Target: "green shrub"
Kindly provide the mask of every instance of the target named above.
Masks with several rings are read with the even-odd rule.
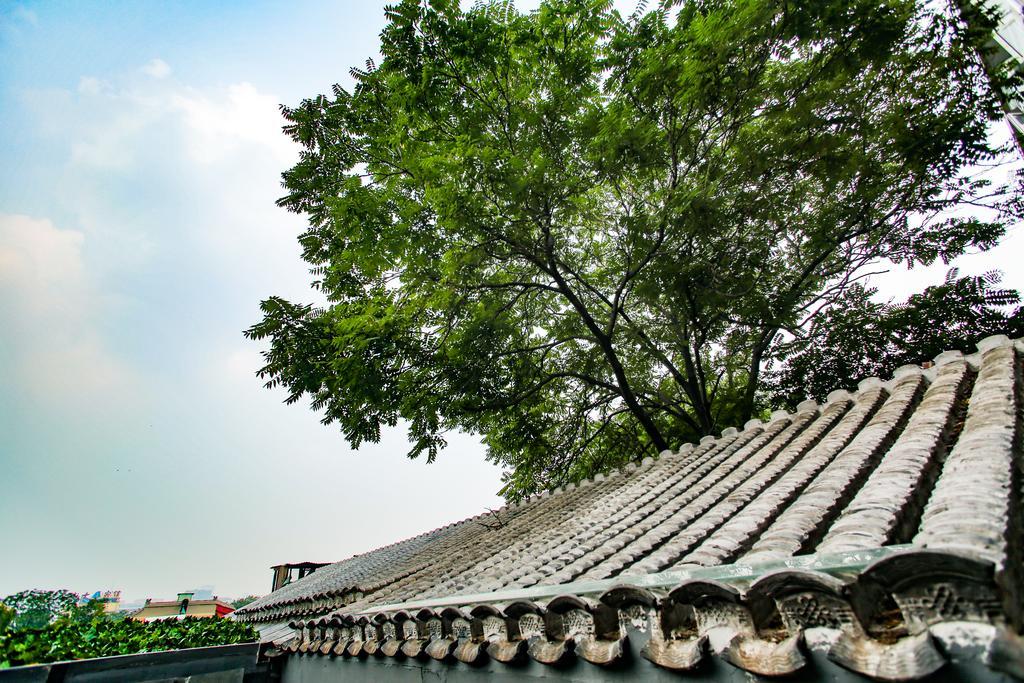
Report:
[[[250,642],[258,641],[258,632],[249,625],[228,619],[187,617],[180,620],[166,620],[144,623],[128,619],[117,621],[106,619],[78,620],[62,617],[42,628],[4,631],[0,635],[0,668],[58,661]]]

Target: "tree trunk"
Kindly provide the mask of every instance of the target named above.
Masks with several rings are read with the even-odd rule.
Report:
[[[741,421],[746,422],[752,418],[756,393],[760,379],[761,365],[765,349],[769,340],[775,336],[775,329],[765,332],[752,351],[749,373],[740,415]]]

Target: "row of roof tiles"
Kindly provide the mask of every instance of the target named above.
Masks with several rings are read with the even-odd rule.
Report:
[[[859,573],[839,577],[819,571],[783,570],[765,574],[744,588],[714,580],[688,579],[666,592],[621,585],[594,596],[563,594],[546,601],[513,600],[432,608],[384,610],[359,614],[343,614],[290,624],[296,636],[278,647],[278,652],[338,657],[403,657],[478,664],[488,658],[504,663],[522,662],[528,657],[543,664],[562,665],[575,657],[605,667],[627,656],[632,638],[643,656],[659,666],[676,671],[693,671],[712,655],[750,673],[769,676],[795,674],[806,665],[808,647],[824,649],[830,659],[844,667],[877,680],[900,681],[926,677],[966,653],[1014,676],[1024,676],[1024,643],[1002,619],[991,563],[952,553],[910,549],[881,558]],[[964,649],[965,635],[972,647]]]
[[[1003,611],[1013,625],[1020,626],[1021,418],[1020,343],[997,336],[983,341],[977,354],[943,353],[928,370],[913,366],[899,369],[891,381],[864,380],[855,394],[834,391],[823,406],[805,401],[794,414],[776,413],[768,422],[750,421],[742,431],[731,429],[663,457],[511,506],[331,566],[241,611],[241,619],[274,623],[298,615],[322,615],[342,607],[351,614],[381,604],[583,580],[632,577],[679,568],[771,560],[816,552],[852,551],[901,543],[960,552],[992,565]]]

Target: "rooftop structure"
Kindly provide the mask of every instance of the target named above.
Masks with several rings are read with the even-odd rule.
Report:
[[[307,562],[282,564],[271,567],[273,571],[272,592],[276,591],[294,581],[305,577],[322,567],[331,563]]]
[[[493,666],[523,661],[560,666],[575,659],[606,666],[643,658],[662,670],[692,672],[710,662],[759,675],[805,675],[823,661],[878,681],[925,678],[943,667],[974,666],[1024,677],[1024,644],[1018,635],[1022,624],[1022,485],[1024,479],[1021,341],[992,336],[974,354],[942,353],[929,367],[903,366],[890,380],[866,379],[855,393],[834,391],[823,405],[805,401],[793,414],[780,412],[635,465],[327,566],[237,611],[236,618],[254,623],[277,651],[295,657],[303,653],[333,656],[345,676],[364,670],[344,658],[366,656]],[[975,670],[947,680],[981,680]]]

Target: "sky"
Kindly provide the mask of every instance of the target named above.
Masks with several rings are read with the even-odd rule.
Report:
[[[265,390],[256,375],[262,344],[245,340],[241,331],[260,319],[259,302],[271,294],[302,302],[314,298],[296,240],[304,220],[277,208],[281,172],[295,162],[298,152],[280,131],[279,107],[351,82],[347,70],[375,55],[384,4],[367,0],[267,2],[0,2],[0,557],[0,596],[28,588],[65,588],[79,592],[120,588],[128,600],[165,597],[201,586],[228,597],[268,592],[273,564],[297,561],[336,561],[499,506],[500,470],[486,462],[478,439],[458,434],[434,465],[406,459],[407,442],[401,428],[385,432],[381,443],[353,451],[305,405],[285,406],[282,393]],[[1004,284],[1024,290],[1024,271],[1011,267],[1024,251],[1022,234],[1015,230],[997,249],[958,260],[965,274],[1005,269]],[[877,280],[884,297],[903,297],[943,278],[945,265],[908,272],[898,269]]]

